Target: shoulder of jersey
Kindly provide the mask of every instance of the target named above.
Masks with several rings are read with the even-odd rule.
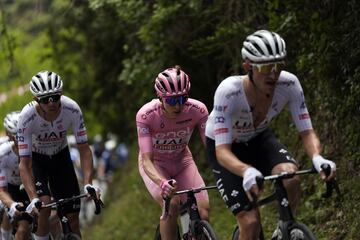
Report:
[[[221,82],[216,90],[216,95],[220,95],[224,96],[228,99],[230,99],[232,97],[238,96],[242,94],[241,86],[242,78],[241,76],[231,76],[229,77],[228,77]]]
[[[78,113],[80,112],[80,108],[78,104],[72,99],[71,98],[64,95],[62,95],[61,98],[62,109],[66,111],[69,111],[73,113]]]
[[[11,142],[7,142],[0,145],[0,157],[2,157],[6,155],[11,153],[12,149],[12,145]]]
[[[208,113],[208,111],[206,105],[200,101],[195,99],[189,98],[187,102],[186,101],[186,106],[188,106],[190,111],[194,110],[195,111],[200,112],[202,114]]]
[[[137,119],[147,120],[152,118],[153,117],[155,113],[159,111],[161,107],[161,103],[157,99],[153,99],[153,100],[147,103],[141,107],[137,113]]]
[[[18,128],[27,126],[35,120],[37,115],[35,106],[36,102],[34,101],[33,101],[24,106],[24,107],[21,112],[19,121],[18,125],[19,124]]]
[[[277,86],[288,87],[286,88],[293,87],[299,84],[299,80],[298,79],[295,75],[291,73],[286,71],[282,71],[279,77],[277,84]]]
[[[21,111],[22,115],[24,113],[32,112],[30,111],[35,111],[35,107],[37,103],[36,101],[32,101],[30,102],[24,106],[22,110]]]

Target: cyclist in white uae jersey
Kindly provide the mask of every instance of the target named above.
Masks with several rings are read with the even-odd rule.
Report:
[[[31,201],[26,211],[37,213],[36,207],[36,203],[41,201],[46,204],[50,202],[50,194],[57,200],[80,194],[79,187],[71,160],[66,136],[68,128],[73,130],[80,153],[81,163],[84,176],[84,192],[87,192],[86,187],[90,187],[96,188],[91,185],[93,168],[92,161],[92,154],[87,141],[87,134],[82,113],[80,108],[77,103],[68,97],[62,95],[62,89],[63,83],[59,75],[53,72],[47,71],[42,71],[32,77],[30,84],[30,90],[34,97],[34,101],[26,105],[21,112],[18,128],[18,142],[20,161],[20,173],[23,183]],[[79,221],[80,200],[74,204],[72,202],[64,207],[71,226],[72,231],[80,236]],[[35,238],[39,240],[43,240],[48,239],[49,231],[48,217],[50,213],[50,209],[43,209],[39,214],[38,227]]]
[[[0,145],[0,199],[8,209],[8,214],[11,219],[17,218],[17,229],[15,235],[15,239],[29,239],[30,233],[29,225],[32,221],[31,217],[27,214],[18,210],[17,207],[22,207],[29,204],[29,199],[25,191],[20,191],[21,181],[19,171],[19,160],[16,139],[17,126],[20,113],[19,111],[15,112],[12,112],[6,115],[3,122],[9,141]],[[10,229],[5,232],[2,228],[1,232],[2,240],[10,239],[11,233]]]
[[[312,159],[314,167],[326,181],[336,177],[336,166],[334,162],[325,159],[320,155],[321,151],[320,142],[312,127],[310,116],[306,107],[304,95],[299,81],[295,75],[282,70],[285,64],[286,51],[284,40],[276,33],[264,30],[260,30],[248,36],[243,44],[242,55],[244,61],[243,65],[248,74],[243,76],[235,76],[229,77],[222,81],[215,92],[214,101],[214,108],[210,115],[206,126],[207,150],[219,191],[223,199],[236,218],[240,229],[246,229],[246,231],[240,231],[239,239],[258,239],[260,231],[260,216],[258,210],[244,211],[244,207],[249,201],[258,196],[261,192],[256,183],[256,177],[259,176],[279,173],[285,171],[289,172],[297,170],[297,163],[284,146],[278,141],[273,133],[268,128],[270,121],[288,104],[295,124],[301,136],[306,152]],[[292,209],[296,207],[300,194],[300,178],[292,178],[284,182],[290,198]],[[332,170],[330,175],[326,178],[320,167],[324,163],[330,165]]]

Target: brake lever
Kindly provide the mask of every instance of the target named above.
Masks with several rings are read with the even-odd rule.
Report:
[[[91,187],[87,187],[87,190],[95,204],[95,213],[96,215],[100,214],[102,208],[106,207],[105,206],[101,199],[97,197],[95,189]]]
[[[164,206],[162,210],[162,215],[161,213],[160,219],[162,220],[166,219],[169,213],[169,210],[171,198],[169,197],[163,197],[163,202]]]
[[[250,194],[253,200],[248,202],[248,204],[244,206],[244,210],[247,211],[253,210],[252,209],[257,207],[257,200],[258,198],[256,194],[252,192],[250,192]],[[264,182],[265,180],[263,176],[258,176],[255,178],[258,186],[259,190],[262,190],[264,185]]]
[[[337,193],[337,198],[340,199],[341,199],[341,195],[342,197],[338,183],[336,179],[332,179],[334,180],[328,181],[326,183],[326,193],[325,191],[322,195],[323,198],[327,198],[331,197],[334,189]],[[324,172],[326,176],[326,177],[330,175],[331,172],[331,168],[329,164],[323,164],[322,163],[321,168]]]

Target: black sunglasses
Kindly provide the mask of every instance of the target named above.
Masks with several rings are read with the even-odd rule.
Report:
[[[54,103],[59,101],[61,97],[61,95],[59,94],[54,94],[56,95],[51,95],[43,97],[37,99],[38,102],[44,104],[48,104],[50,102],[54,102]]]

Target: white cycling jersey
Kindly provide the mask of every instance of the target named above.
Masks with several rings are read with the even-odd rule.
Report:
[[[21,182],[19,170],[19,159],[18,155],[14,152],[13,147],[15,143],[13,142],[7,142],[0,145],[0,187],[7,187],[8,183],[15,185],[21,185]]]
[[[3,142],[4,143],[9,141],[9,137],[7,136],[1,136],[0,139],[0,146]]]
[[[78,104],[70,98],[65,96],[61,96],[61,100],[60,113],[56,120],[50,122],[41,117],[36,110],[35,106],[39,103],[33,101],[28,104],[22,109],[18,125],[18,133],[17,133],[19,152],[19,157],[31,156],[32,151],[38,153],[51,156],[58,153],[68,145],[67,140],[67,130],[71,128],[78,144],[87,142],[87,134],[82,113]]]
[[[266,116],[262,122],[255,128],[253,124],[253,118],[250,106],[244,91],[244,76],[232,76],[227,78],[220,83],[215,93],[214,100],[214,107],[207,121],[205,135],[215,141],[217,145],[226,144],[230,144],[234,142],[246,142],[253,138],[266,129],[273,118],[280,113],[287,103],[288,104],[292,115],[292,118],[299,132],[301,132],[312,128],[311,120],[306,105],[303,90],[297,77],[289,72],[282,71],[277,82],[274,93],[273,99]]]

